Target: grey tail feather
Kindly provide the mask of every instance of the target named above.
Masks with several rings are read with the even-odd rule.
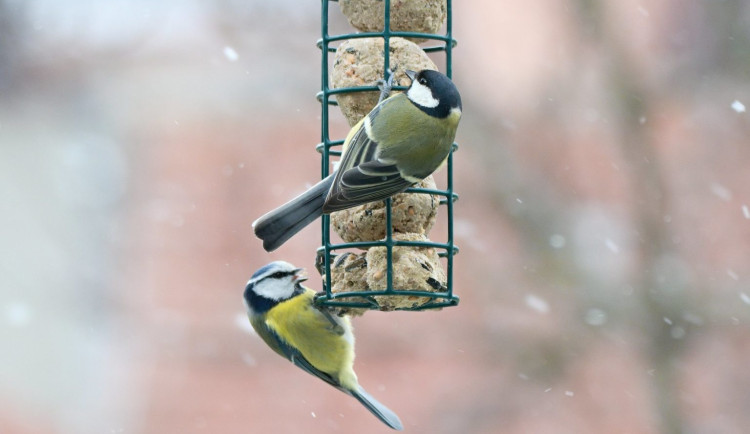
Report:
[[[330,175],[300,195],[280,207],[265,214],[253,223],[254,232],[257,237],[263,240],[263,246],[266,251],[273,251],[321,215],[327,194],[333,181],[333,175]]]
[[[368,393],[361,387],[355,391],[350,391],[348,392],[361,403],[372,413],[392,429],[400,431],[403,430],[403,426],[398,416],[394,412],[378,401]]]

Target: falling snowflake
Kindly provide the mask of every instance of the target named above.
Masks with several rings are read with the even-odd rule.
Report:
[[[237,52],[236,51],[236,50],[229,46],[225,46],[223,50],[223,52],[225,56],[229,61],[233,62],[237,61],[239,57]]]
[[[531,294],[527,294],[525,298],[525,302],[528,307],[540,313],[545,313],[549,312],[549,305],[546,300],[545,300],[540,297]]]

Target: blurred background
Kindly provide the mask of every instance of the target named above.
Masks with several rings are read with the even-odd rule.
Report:
[[[580,0],[475,0],[454,2],[454,77],[465,102],[455,166],[457,192],[455,287],[461,305],[438,312],[372,312],[354,320],[358,341],[357,372],[364,387],[399,414],[409,433],[742,433],[750,426],[750,114],[750,2],[740,0],[674,0],[607,2]],[[299,432],[382,433],[390,431],[353,400],[289,364],[270,351],[248,327],[241,295],[251,272],[274,258],[312,268],[320,225],[312,225],[275,253],[266,254],[251,233],[251,221],[310,185],[319,176],[320,107],[313,96],[320,88],[320,1],[162,0],[0,0],[0,429],[4,433],[216,433]],[[338,34],[351,29],[334,2],[329,17]],[[334,107],[334,138],[342,138],[348,127]],[[315,274],[308,285],[321,289]]]

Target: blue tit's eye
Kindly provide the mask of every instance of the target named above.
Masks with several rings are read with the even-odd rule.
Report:
[[[277,279],[281,278],[285,276],[285,273],[283,272],[276,272],[269,277],[276,279]]]

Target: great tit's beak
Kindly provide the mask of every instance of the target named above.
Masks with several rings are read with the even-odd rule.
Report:
[[[304,282],[304,281],[308,280],[308,278],[304,273],[304,268],[297,268],[293,270],[293,282],[296,283]]]
[[[412,70],[407,69],[403,72],[409,77],[412,82],[416,82],[416,78],[417,72]]]

